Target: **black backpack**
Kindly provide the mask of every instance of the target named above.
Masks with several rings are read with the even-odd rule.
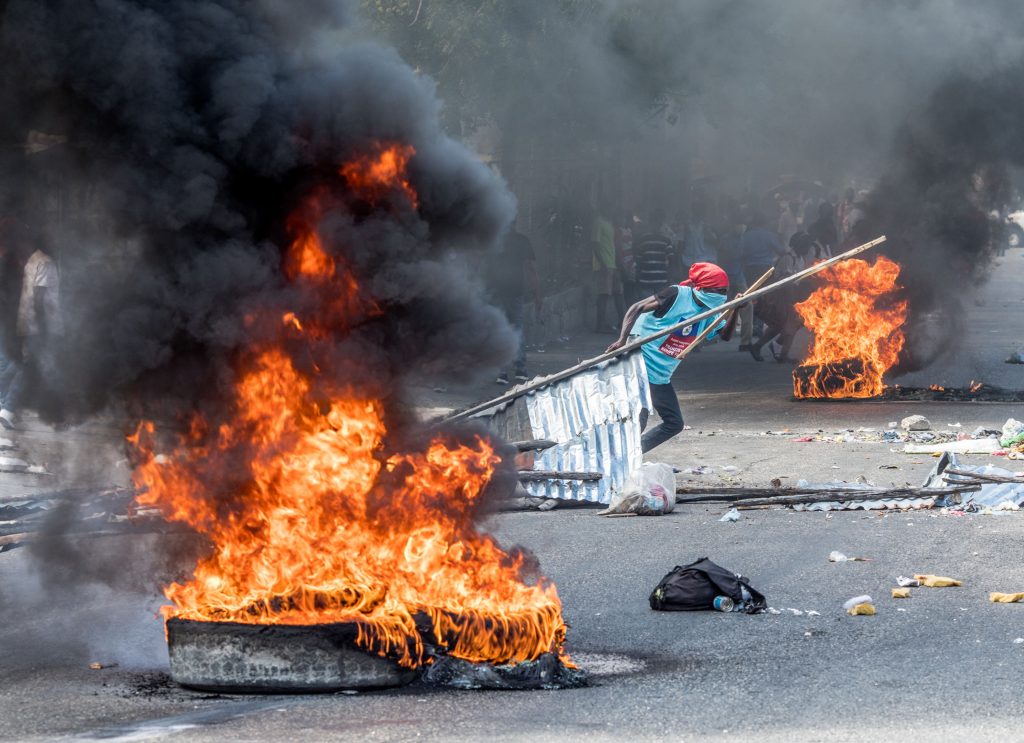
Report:
[[[652,609],[664,611],[693,611],[713,609],[713,602],[716,596],[728,596],[734,603],[738,612],[755,613],[764,611],[767,606],[765,596],[751,587],[747,579],[712,562],[706,557],[685,566],[677,566],[661,580],[648,599]],[[747,599],[743,594],[744,587],[748,593]]]

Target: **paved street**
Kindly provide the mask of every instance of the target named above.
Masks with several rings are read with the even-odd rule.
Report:
[[[724,507],[690,505],[662,518],[602,519],[585,507],[494,515],[487,524],[503,542],[528,546],[557,585],[570,628],[568,650],[592,676],[591,686],[577,690],[510,693],[441,691],[419,688],[356,695],[237,697],[188,692],[169,683],[156,595],[138,578],[149,573],[150,538],[101,539],[107,574],[119,577],[116,586],[61,584],[59,566],[39,579],[28,548],[0,554],[0,740],[60,739],[303,740],[711,740],[734,736],[769,741],[857,741],[887,739],[1004,741],[1019,738],[1024,716],[1017,700],[1024,640],[1024,605],[991,605],[987,591],[1024,591],[1023,513],[995,516],[912,513],[750,511],[736,523],[719,523]],[[1024,417],[1019,404],[821,403],[791,401],[788,366],[756,362],[722,342],[695,355],[676,376],[689,430],[650,457],[683,468],[700,464],[738,467],[734,484],[865,478],[878,484],[919,484],[935,462],[930,456],[904,454],[883,443],[793,442],[800,435],[835,434],[863,427],[879,429],[909,414],[922,413],[938,431],[950,424],[999,428],[1008,417]],[[900,383],[964,385],[973,380],[1024,389],[1024,367],[1002,363],[1024,340],[1023,251],[1014,251],[998,265],[966,323],[972,330],[956,354]],[[123,484],[127,472],[117,464],[118,425],[94,425],[57,433],[30,422],[29,431],[13,435],[26,458],[54,472],[45,488],[32,474],[3,475],[0,493],[7,501],[40,489],[66,487],[82,469],[92,484]],[[704,556],[746,575],[782,614],[655,613],[646,597],[668,569]],[[553,371],[601,349],[605,337],[584,336],[530,358],[537,372]],[[960,578],[963,588],[914,589],[909,601],[888,598],[897,576],[924,572]],[[424,406],[450,407],[495,394],[495,385],[483,382],[475,388],[424,393]],[[847,617],[842,601],[864,592],[873,596],[879,613],[872,617]],[[872,558],[870,562],[830,564],[831,550]],[[679,478],[694,485],[722,482],[713,474]],[[118,665],[90,671],[90,662]]]

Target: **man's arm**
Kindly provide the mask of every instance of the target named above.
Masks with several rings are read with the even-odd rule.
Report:
[[[611,352],[620,348],[626,344],[630,330],[640,314],[656,310],[660,305],[659,301],[654,295],[633,304],[627,311],[623,320],[619,338],[606,348],[606,352]]]

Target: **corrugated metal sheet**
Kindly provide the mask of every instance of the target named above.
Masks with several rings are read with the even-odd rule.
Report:
[[[491,416],[490,425],[499,434],[510,440],[549,439],[558,442],[556,446],[537,454],[534,467],[539,470],[576,471],[600,471],[604,477],[597,482],[551,481],[524,484],[532,496],[592,502],[606,504],[625,484],[630,472],[638,469],[642,461],[639,420],[641,409],[652,409],[645,368],[640,352],[634,352],[523,396]]]
[[[818,502],[806,504],[796,504],[791,507],[799,511],[867,510],[899,510],[928,509],[936,505],[936,497],[922,497],[918,498],[863,500],[840,501],[836,500]],[[805,480],[800,480],[796,486],[802,488],[830,488],[841,490],[859,491],[872,489],[874,486],[864,483],[850,483],[835,481],[824,483],[811,483]]]
[[[973,506],[979,509],[986,507],[994,507],[1006,501],[1019,505],[1024,505],[1024,484],[1006,483],[990,483],[981,485],[978,491],[964,494],[960,507],[969,509]],[[1012,471],[992,465],[969,465],[960,463],[955,454],[946,454],[941,458],[925,483],[925,487],[939,487],[948,485],[943,478],[943,474],[947,467],[953,467],[960,470],[984,474],[999,475],[1009,477],[1015,475]],[[959,476],[948,475],[950,482],[970,480]]]

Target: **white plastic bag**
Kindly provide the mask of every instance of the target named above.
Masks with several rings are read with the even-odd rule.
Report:
[[[632,474],[623,490],[614,495],[608,508],[600,512],[599,515],[632,513],[639,515],[662,515],[674,510],[676,485],[674,470],[670,465],[660,463],[643,463],[640,468]]]

